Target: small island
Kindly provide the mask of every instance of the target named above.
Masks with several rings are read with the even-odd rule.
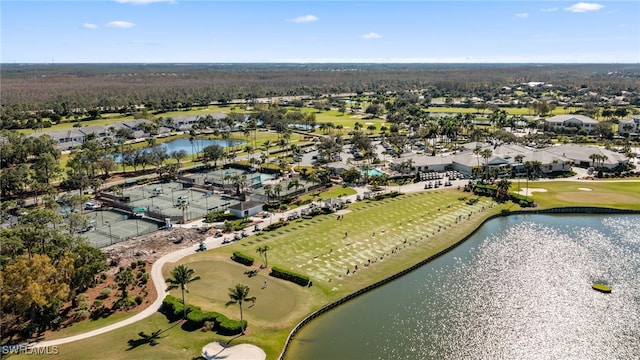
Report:
[[[611,293],[612,289],[610,286],[604,284],[598,283],[593,283],[592,286],[593,289],[604,293]]]

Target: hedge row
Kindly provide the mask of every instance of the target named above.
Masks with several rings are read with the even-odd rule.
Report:
[[[279,221],[277,222],[265,227],[263,230],[266,231],[271,231],[277,229],[281,227],[286,226],[289,224],[287,221]]]
[[[510,194],[510,200],[518,204],[522,207],[534,207],[535,205],[534,201],[530,198],[519,194]]]
[[[473,190],[473,191],[476,195],[493,196],[495,195],[498,189],[497,185],[476,184],[475,183]]]
[[[382,200],[388,198],[393,198],[398,196],[402,194],[397,191],[391,191],[393,192],[379,194],[374,196],[372,199],[376,201]]]
[[[187,305],[187,319],[193,326],[202,327],[206,321],[213,322],[213,330],[222,335],[236,335],[242,332],[242,327],[246,328],[247,324],[246,320],[240,321],[227,318],[225,315],[215,312],[203,312],[199,307],[192,305]],[[183,314],[183,307],[181,299],[168,295],[167,295],[163,301],[162,309],[165,314],[173,317],[174,318],[180,318]]]
[[[283,269],[278,268],[273,266],[270,276],[271,276],[292,282],[302,286],[307,286],[309,283],[309,277],[304,275],[299,274]]]
[[[232,260],[247,266],[252,266],[254,263],[254,258],[243,254],[239,252],[234,252],[232,258]]]
[[[205,215],[205,222],[209,223],[225,221],[227,220],[229,221],[233,221],[237,219],[235,215],[230,213],[218,212],[212,212]]]

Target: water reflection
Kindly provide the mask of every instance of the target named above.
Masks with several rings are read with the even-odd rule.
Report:
[[[640,272],[640,216],[548,216],[538,215],[513,217],[492,221],[461,247],[413,273],[322,316],[303,329],[292,346],[291,359],[417,359],[440,358],[461,359],[496,358],[500,359],[599,358],[632,358],[640,353],[640,288],[638,280]],[[613,288],[612,294],[603,294],[590,289],[593,281],[607,281]]]

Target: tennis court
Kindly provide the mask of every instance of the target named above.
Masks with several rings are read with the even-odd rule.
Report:
[[[158,223],[150,219],[133,217],[117,210],[98,210],[85,215],[95,227],[91,230],[81,234],[86,237],[93,247],[100,248],[126,240],[136,236],[150,233],[158,230]]]
[[[154,211],[165,215],[169,217],[174,221],[182,220],[183,216],[186,221],[204,217],[208,212],[223,211],[229,207],[239,203],[239,201],[230,197],[217,193],[211,190],[196,188],[185,188],[183,183],[173,181],[169,182],[148,184],[126,189],[123,190],[123,196],[131,198],[127,204],[135,208],[143,208],[147,211]]]

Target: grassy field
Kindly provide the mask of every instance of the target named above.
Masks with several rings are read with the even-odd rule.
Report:
[[[342,214],[342,221],[333,214],[297,221],[275,231],[249,237],[228,246],[192,255],[179,261],[193,268],[202,279],[190,284],[186,300],[207,310],[219,311],[230,317],[239,318],[238,306],[226,307],[228,289],[238,282],[248,285],[251,290],[249,295],[258,297],[255,306],[245,305],[243,314],[249,323],[248,334],[232,341],[252,343],[264,349],[269,359],[277,358],[290,329],[308,314],[324,305],[408,267],[443,250],[472,232],[486,218],[505,209],[518,210],[518,206],[509,203],[497,204],[486,197],[471,206],[466,202],[475,196],[453,189],[403,195],[379,201],[363,201],[351,204]],[[209,332],[191,331],[177,327],[163,333],[156,346],[149,346],[139,334],[149,335],[154,331],[166,329],[171,325],[162,315],[156,314],[147,320],[97,337],[59,346],[64,359],[86,359],[98,352],[101,357],[112,359],[137,358],[167,359],[196,357],[207,342],[216,340],[227,341],[231,339]],[[602,206],[640,210],[640,182],[586,181],[538,181],[527,184],[531,188],[547,190],[532,194],[540,209],[562,206]],[[311,276],[313,287],[302,287],[270,277],[257,266],[263,263],[255,249],[268,244],[268,264]],[[235,250],[256,258],[253,268],[235,263],[229,259]],[[144,343],[130,350],[129,340]],[[166,277],[175,264],[168,264],[164,270]],[[257,270],[256,276],[249,276],[248,270]],[[269,286],[263,288],[265,279]]]
[[[545,192],[533,192],[531,196],[538,205],[538,208],[550,208],[568,206],[582,206],[609,207],[636,210],[640,210],[640,181],[633,181],[598,180],[590,182],[556,181],[543,181],[529,182],[529,188],[538,188],[546,190]],[[521,182],[521,187],[525,186],[525,182]]]
[[[189,302],[200,306],[204,309],[218,311],[235,318],[239,317],[238,307],[226,307],[228,288],[237,283],[250,285],[252,296],[258,297],[254,307],[245,307],[245,317],[249,322],[249,333],[239,340],[256,344],[264,349],[270,359],[277,356],[291,327],[311,312],[328,303],[412,265],[440,251],[469,233],[485,218],[504,206],[491,208],[492,200],[484,199],[474,205],[467,205],[462,197],[471,196],[455,189],[405,195],[380,201],[364,201],[351,204],[341,221],[334,215],[324,215],[308,220],[298,221],[276,231],[250,237],[229,246],[190,256],[180,261],[196,270],[203,279],[190,285]],[[314,286],[307,288],[268,277],[263,270],[251,278],[245,273],[250,269],[229,260],[235,250],[256,258],[255,270],[262,263],[256,251],[257,246],[269,245],[269,266],[277,266],[310,275]],[[153,330],[146,324],[140,323],[94,338],[59,346],[65,359],[82,359],[90,357],[95,342],[120,344],[136,336],[141,331],[151,332],[164,327],[160,326]],[[179,340],[162,341],[155,347],[146,346],[147,352],[139,354],[144,358],[170,359],[183,348],[183,342],[197,343],[199,347],[188,352],[185,356],[196,357],[202,344],[199,336],[190,341],[191,333],[175,329],[169,335]],[[207,332],[209,341],[226,338]],[[165,352],[158,352],[159,346],[171,348]],[[120,358],[114,345],[114,355],[107,358]],[[262,289],[264,280],[268,281],[267,289]],[[164,268],[166,275],[174,265]]]

